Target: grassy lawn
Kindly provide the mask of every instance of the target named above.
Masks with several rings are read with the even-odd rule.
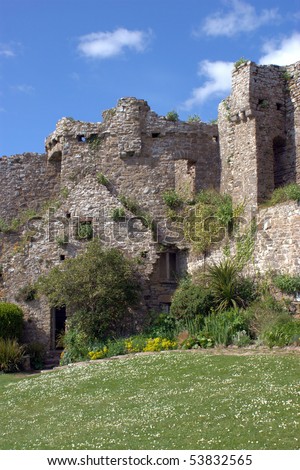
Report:
[[[17,380],[14,376],[0,375],[0,404],[1,412],[0,449],[300,449],[300,372],[299,355],[260,355],[244,356],[201,354],[188,352],[169,352],[146,356],[138,356],[78,366],[73,366],[54,372]]]

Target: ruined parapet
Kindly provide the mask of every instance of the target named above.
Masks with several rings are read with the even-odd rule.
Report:
[[[299,92],[295,80],[296,71],[300,65],[281,67],[273,65],[267,66],[259,66],[252,62],[248,62],[241,65],[234,70],[232,76],[232,92],[229,98],[221,103],[219,107],[219,120],[220,146],[222,166],[222,189],[232,192],[234,200],[239,201],[245,199],[248,207],[255,209],[258,203],[266,199],[275,188],[300,179],[296,169],[299,164],[299,145],[296,141],[295,129],[297,125],[295,121],[299,120]]]
[[[48,158],[48,166],[53,168],[56,172],[61,181],[61,186],[70,186],[70,182],[75,179],[74,174],[79,177],[84,166],[88,163],[87,159],[89,150],[92,144],[95,146],[96,140],[100,139],[101,132],[100,129],[100,123],[88,123],[80,121],[76,121],[71,118],[62,118],[57,124],[54,132],[48,136],[44,143]]]
[[[219,189],[220,177],[218,134],[217,126],[200,123],[173,122],[153,112],[146,101],[130,97],[120,99],[115,108],[103,112],[103,123],[87,123],[66,118],[59,121],[54,132],[46,139],[46,147],[49,165],[53,165],[60,174],[62,188],[67,188],[69,192],[87,175],[103,174],[110,182],[110,187],[114,193],[135,199],[156,218],[164,216],[165,211],[162,196],[163,192],[172,188],[191,196],[201,188],[212,187]]]

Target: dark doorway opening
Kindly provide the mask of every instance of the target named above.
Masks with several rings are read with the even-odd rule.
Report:
[[[59,340],[60,340],[61,335],[65,332],[66,316],[66,309],[65,307],[62,307],[58,308],[54,308],[52,314],[52,348],[55,349],[61,349],[62,347]]]
[[[276,137],[273,141],[273,145],[274,167],[274,187],[275,189],[285,184],[287,177],[287,170],[286,165],[287,167],[286,154],[286,140],[281,137]]]

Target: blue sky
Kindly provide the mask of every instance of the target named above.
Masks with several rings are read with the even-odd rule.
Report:
[[[152,109],[162,116],[174,108],[184,121],[189,115],[198,114],[204,122],[216,118],[218,102],[229,94],[232,64],[242,56],[261,64],[272,63],[283,65],[300,60],[300,0],[204,0],[0,0],[0,155],[10,155],[29,151],[44,152],[44,138],[54,130],[57,120],[66,116],[85,121],[101,121],[101,112],[114,106],[120,97],[131,96],[147,100]]]

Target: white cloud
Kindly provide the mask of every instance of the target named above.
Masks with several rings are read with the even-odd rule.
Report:
[[[0,43],[0,56],[7,57],[14,57],[15,55],[15,54],[11,46],[2,43],[1,45]]]
[[[255,30],[261,26],[279,19],[278,9],[263,9],[258,14],[252,5],[241,0],[227,0],[231,8],[226,14],[224,11],[219,11],[207,17],[200,31],[194,33],[198,35],[202,32],[210,36],[226,36],[230,37],[242,32],[247,32]]]
[[[30,85],[22,84],[18,85],[15,85],[10,87],[12,91],[18,92],[26,94],[30,94],[34,92],[34,87]]]
[[[287,65],[291,64],[300,60],[300,33],[294,32],[290,37],[286,37],[278,41],[272,41],[265,43],[262,49],[265,54],[259,59],[259,64],[266,64]]]
[[[233,67],[233,62],[217,61],[214,62],[205,60],[201,62],[200,61],[198,74],[207,78],[203,85],[193,90],[190,98],[186,100],[183,106],[185,109],[190,110],[195,106],[201,104],[209,98],[223,95],[230,91],[231,85],[231,75]]]
[[[119,28],[112,32],[99,32],[86,35],[79,38],[79,42],[78,49],[80,53],[87,57],[103,59],[116,56],[122,53],[125,48],[132,49],[141,52],[147,47],[151,36],[151,31],[146,32],[144,31],[133,31],[123,28]]]

